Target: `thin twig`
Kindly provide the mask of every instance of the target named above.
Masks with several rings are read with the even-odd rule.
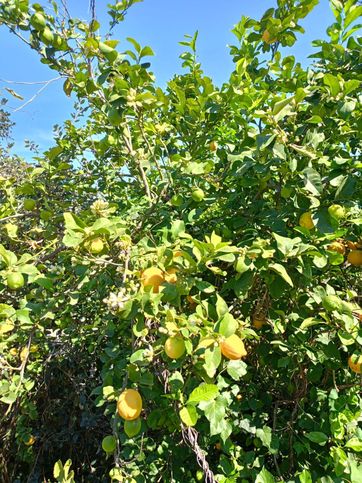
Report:
[[[58,77],[51,79],[44,84],[30,99],[23,104],[17,108],[13,110],[13,112],[17,112],[25,107],[35,100],[45,88],[53,82],[62,78],[62,76],[58,76]]]

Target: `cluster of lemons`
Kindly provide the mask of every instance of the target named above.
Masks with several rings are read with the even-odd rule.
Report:
[[[343,255],[345,255],[347,249],[349,250],[347,256],[347,260],[351,265],[356,266],[362,266],[362,245],[357,243],[348,241],[340,240],[336,240],[331,243],[327,248],[332,251],[335,251]],[[337,221],[341,220],[346,217],[346,212],[345,208],[338,204],[334,204],[328,208],[328,212],[331,218]],[[299,219],[299,224],[300,226],[309,230],[313,230],[315,228],[315,224],[312,217],[312,213],[308,211],[302,214]]]

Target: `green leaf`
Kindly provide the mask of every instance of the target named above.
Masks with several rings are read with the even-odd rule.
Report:
[[[229,310],[227,305],[223,298],[221,297],[217,294],[216,311],[219,319],[221,319]]]
[[[321,432],[309,432],[311,433],[306,433],[305,436],[306,437],[311,441],[315,443],[319,444],[323,447],[328,440],[328,436],[325,434]]]
[[[312,479],[311,474],[308,470],[305,469],[300,473],[298,475],[300,482],[301,483],[312,483]]]
[[[210,423],[210,435],[212,436],[221,433],[225,428],[225,423],[224,418],[226,413],[227,401],[223,397],[219,397],[211,401],[204,402],[200,403],[199,407],[204,413],[206,417]]]
[[[69,230],[71,231],[66,232],[62,240],[63,244],[68,247],[76,247],[80,245],[84,240],[84,237],[82,233],[73,231]]]
[[[263,468],[260,472],[259,472],[257,476],[256,475],[255,483],[275,483],[275,480],[272,474],[264,467]]]
[[[340,91],[340,84],[338,78],[329,73],[328,73],[324,75],[323,81],[326,86],[329,87],[330,94],[334,97],[337,96]]]
[[[63,215],[65,224],[65,227],[69,230],[77,230],[84,231],[85,226],[86,226],[84,222],[78,217],[69,212],[65,212]]]
[[[238,323],[232,315],[228,311],[216,325],[215,330],[215,331],[219,333],[225,337],[229,337],[231,335],[235,333],[238,327]]]
[[[282,236],[275,233],[272,233],[272,235],[275,239],[277,243],[277,248],[286,256],[291,253],[294,247],[302,241],[299,237],[293,239],[285,237]]]
[[[247,364],[241,360],[230,360],[227,364],[227,371],[231,378],[235,380],[236,381],[240,380],[243,376],[247,374]]]
[[[209,401],[214,399],[219,395],[219,390],[217,386],[213,384],[202,383],[196,388],[192,391],[188,399],[188,403],[193,404],[197,404],[204,401]]]
[[[221,350],[219,346],[209,349],[209,348],[205,350],[204,356],[205,360],[204,368],[208,376],[212,378],[215,374],[221,362],[222,358],[221,354]]]
[[[196,426],[194,425],[197,423],[198,417],[197,411],[195,407],[195,406],[190,405],[182,408],[179,413],[182,422],[188,427]]]
[[[356,437],[354,437],[347,441],[347,443],[345,445],[346,448],[350,448],[357,452],[362,452],[362,440]]]
[[[267,447],[269,450],[271,447],[272,435],[272,431],[270,427],[266,426],[262,427],[264,428],[257,428],[256,432],[256,436],[262,441],[263,445]]]
[[[269,269],[273,270],[275,272],[279,275],[292,287],[294,286],[293,283],[292,279],[291,279],[286,270],[281,264],[273,263],[271,264],[269,264]]]
[[[323,191],[323,185],[322,180],[320,175],[317,171],[312,168],[308,167],[308,168],[304,169],[303,173],[304,177],[305,189],[309,191],[311,193],[316,196],[321,195]]]

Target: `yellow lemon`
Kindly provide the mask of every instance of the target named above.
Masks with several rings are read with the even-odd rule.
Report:
[[[144,271],[141,276],[141,283],[143,287],[152,286],[153,288],[153,292],[158,294],[160,285],[164,282],[165,279],[162,270],[156,267],[151,267],[144,270]]]
[[[348,262],[352,265],[357,266],[361,266],[362,264],[362,250],[351,250],[348,255],[347,258]]]
[[[343,255],[344,255],[345,251],[345,247],[342,242],[337,241],[333,241],[327,248],[328,250],[337,252]]]
[[[299,219],[299,225],[310,230],[314,228],[314,223],[312,219],[311,212],[304,212]]]
[[[243,341],[236,334],[232,334],[232,335],[223,340],[220,345],[222,354],[227,358],[233,360],[237,360],[247,355]]]
[[[361,374],[362,359],[362,355],[361,355],[354,354],[350,356],[348,360],[348,364],[352,371],[356,373]]]
[[[175,268],[169,268],[166,272],[164,276],[166,282],[173,284],[177,282],[177,269]]]
[[[142,410],[142,399],[140,394],[137,390],[131,389],[127,389],[122,392],[118,399],[117,408],[119,416],[126,420],[130,421],[134,420],[138,418]]]

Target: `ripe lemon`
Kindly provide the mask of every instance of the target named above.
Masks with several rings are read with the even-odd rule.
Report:
[[[347,258],[348,262],[352,265],[357,266],[361,266],[362,264],[362,250],[351,250],[348,255]]]
[[[315,227],[314,223],[312,219],[311,212],[306,212],[302,214],[299,219],[299,225],[310,230],[314,228]]]
[[[252,327],[256,329],[258,329],[262,328],[262,326],[266,324],[266,319],[264,316],[260,315],[256,316],[253,316],[252,323]]]
[[[102,441],[102,449],[107,453],[112,453],[115,451],[116,447],[116,440],[115,436],[111,435],[104,437]]]
[[[152,286],[153,288],[153,292],[158,294],[160,285],[165,281],[164,274],[161,269],[160,269],[156,267],[152,267],[145,269],[141,276],[141,283],[143,287]]]
[[[361,369],[362,363],[362,355],[352,354],[348,359],[348,364],[351,370],[356,373],[360,374],[362,373]]]
[[[180,250],[176,250],[173,252],[173,256],[174,258],[181,257],[183,256],[183,252]]]
[[[195,307],[197,304],[196,300],[190,295],[187,295],[186,299],[191,309]]]
[[[167,356],[172,359],[176,359],[181,358],[185,351],[185,344],[184,339],[180,336],[172,336],[167,339],[164,346]]]
[[[200,202],[204,199],[205,195],[204,191],[200,188],[197,188],[193,190],[191,196],[194,201],[199,203]]]
[[[345,251],[345,247],[342,242],[334,241],[327,247],[328,250],[337,252],[343,255],[344,255]]]
[[[32,435],[26,440],[28,441],[25,441],[25,445],[28,446],[32,446],[35,442],[36,438]]]
[[[164,276],[165,276],[165,281],[169,283],[173,284],[177,282],[177,269],[175,268],[171,268],[167,270]]]
[[[212,140],[209,144],[209,148],[211,152],[215,152],[217,150],[218,146],[217,142],[213,140],[213,142]]]
[[[138,418],[142,410],[142,400],[141,396],[137,390],[131,389],[127,389],[122,392],[118,399],[117,408],[119,416],[128,421],[134,420]]]
[[[262,39],[265,43],[270,44],[274,42],[275,42],[276,39],[274,37],[272,40],[270,32],[267,30],[265,30],[262,35]]]
[[[130,421],[128,420],[125,421],[124,426],[124,430],[126,434],[129,438],[131,438],[135,436],[140,432],[141,428],[141,421],[138,417],[138,419]]]
[[[232,335],[223,340],[220,345],[222,354],[227,358],[233,360],[237,360],[247,355],[243,341],[236,334],[232,334]]]
[[[21,273],[17,272],[11,272],[7,277],[7,285],[9,289],[13,290],[17,290],[21,289],[24,285],[25,281],[23,276]]]
[[[331,217],[337,220],[344,218],[346,213],[344,208],[340,205],[336,204],[332,204],[328,209],[328,212]]]

